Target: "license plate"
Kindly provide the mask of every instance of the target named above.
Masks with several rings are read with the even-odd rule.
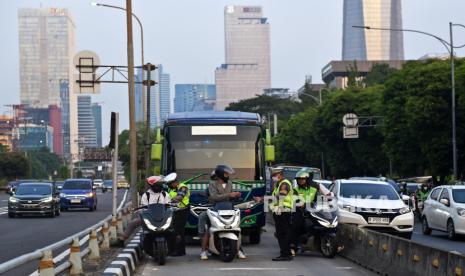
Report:
[[[233,210],[219,210],[219,212],[218,212],[220,216],[227,216],[234,215],[235,213],[235,211]]]
[[[368,217],[368,223],[375,224],[389,224],[389,218],[379,217]]]
[[[81,199],[71,199],[71,201],[69,202],[74,203],[81,203]]]

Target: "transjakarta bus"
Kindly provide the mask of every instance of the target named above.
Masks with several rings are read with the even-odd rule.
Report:
[[[270,142],[269,131],[265,130],[260,118],[259,114],[227,111],[223,112],[206,112],[171,113],[166,120],[162,131],[157,133],[157,142],[152,147],[152,159],[161,161],[160,173],[164,175],[176,171],[181,182],[185,182],[189,186],[191,193],[190,202],[192,206],[208,203],[207,189],[210,182],[210,175],[217,165],[223,164],[231,166],[237,173],[232,176],[233,190],[241,192],[241,201],[236,206],[241,209],[241,227],[243,235],[249,236],[250,242],[255,244],[260,242],[261,229],[265,224],[265,214],[263,208],[263,203],[255,203],[253,196],[265,196],[265,162],[274,161],[274,148]],[[196,235],[198,222],[196,216],[190,215],[186,227],[186,235]]]

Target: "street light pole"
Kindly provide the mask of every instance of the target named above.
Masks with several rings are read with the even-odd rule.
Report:
[[[455,84],[455,60],[454,49],[461,48],[465,47],[465,44],[460,46],[453,46],[453,27],[457,26],[465,28],[465,25],[459,24],[455,24],[451,22],[449,23],[450,31],[450,42],[447,41],[433,34],[417,30],[407,29],[381,28],[374,27],[368,26],[351,26],[355,28],[370,30],[392,31],[409,32],[417,33],[429,36],[435,38],[443,44],[450,55],[451,63],[451,93],[452,133],[452,148],[453,170],[453,174],[455,179],[457,179],[458,172],[457,165],[457,157],[456,134],[456,113]]]

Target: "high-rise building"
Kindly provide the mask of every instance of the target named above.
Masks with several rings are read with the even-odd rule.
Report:
[[[24,151],[37,150],[46,147],[53,153],[53,136],[54,128],[45,124],[18,124],[19,142],[19,148]]]
[[[216,88],[214,84],[175,84],[174,112],[206,111],[213,110],[215,105],[216,95]]]
[[[100,149],[102,146],[102,109],[100,104],[96,103],[92,103],[91,105],[92,113],[94,120],[95,127],[96,131],[97,139],[97,145]]]
[[[144,109],[143,105],[144,103],[143,98],[144,94],[143,92],[144,86],[140,83],[135,83],[135,117],[136,123],[143,122],[144,122]],[[143,81],[142,70],[141,68],[138,68],[135,77],[135,81],[137,82],[141,82]]]
[[[33,108],[47,108],[51,106],[61,107],[62,91],[62,80],[72,83],[73,68],[72,59],[75,53],[75,24],[69,12],[65,9],[52,8],[36,9],[25,8],[18,11],[19,31],[19,58],[20,80],[20,97],[21,103]],[[69,152],[77,157],[77,142],[74,142],[78,132],[77,119],[77,99],[70,84],[68,88],[68,101],[69,109],[63,115],[66,120],[62,119],[63,124],[69,125],[68,136],[65,140],[69,143]],[[61,133],[62,129],[53,131]]]
[[[154,128],[162,126],[163,122],[170,112],[171,110],[170,80],[170,75],[163,72],[163,66],[160,64],[156,70],[153,75],[152,79],[156,82],[156,85],[151,88],[150,95],[150,127]]]
[[[80,148],[98,148],[97,137],[97,131],[92,110],[91,96],[85,95],[79,95],[78,98],[78,138],[77,138]]]
[[[63,154],[64,158],[68,160],[71,159],[71,147],[70,124],[70,114],[69,91],[69,81],[66,79],[60,81],[60,93],[61,103],[60,107],[62,114],[62,126],[61,133],[62,131]]]
[[[236,102],[240,100],[253,97],[258,94],[263,94],[264,89],[271,88],[270,51],[270,26],[266,18],[262,17],[262,8],[257,6],[226,6],[224,12],[225,20],[224,24],[225,34],[225,63],[215,70],[216,96],[216,110],[223,110],[232,102]]]
[[[401,0],[344,0],[343,15],[343,41],[342,60],[404,60],[403,36],[403,32],[396,32],[369,30],[357,28],[353,28],[353,26],[367,26],[383,28],[389,28],[402,29],[402,17]]]

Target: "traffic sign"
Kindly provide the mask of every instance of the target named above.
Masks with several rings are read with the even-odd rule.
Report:
[[[358,116],[356,114],[352,113],[348,113],[344,115],[342,121],[343,119],[343,124],[347,127],[357,127],[358,125]]]
[[[98,75],[95,73],[98,68],[100,64],[100,60],[96,53],[88,50],[84,50],[76,54],[73,60],[75,66],[79,73],[75,75],[75,79],[74,88],[75,92],[79,94],[100,94],[100,84],[98,80]]]

